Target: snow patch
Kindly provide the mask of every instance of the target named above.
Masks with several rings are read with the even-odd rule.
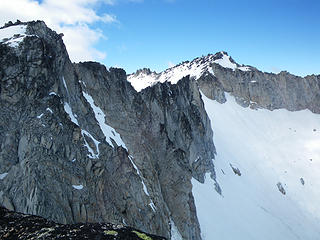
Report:
[[[133,157],[129,155],[129,158],[132,164],[135,169],[141,180],[142,186],[143,184],[143,189],[146,195],[149,197],[150,201],[149,205],[152,209],[155,213],[156,212],[156,208],[157,209],[152,200],[149,193],[147,188],[143,180],[143,178],[140,172],[140,171],[134,162],[132,158]]]
[[[235,63],[231,62],[230,58],[231,57],[223,53],[221,54],[223,54],[222,58],[215,60],[214,63],[216,63],[225,68],[229,68],[234,70],[237,69],[237,65]]]
[[[72,185],[73,188],[77,190],[82,190],[83,189],[83,185]]]
[[[63,83],[67,93],[69,96],[69,93],[66,82],[64,76],[62,76]]]
[[[223,57],[214,61],[214,63],[216,63],[225,68],[228,68],[234,70],[238,69],[242,71],[251,71],[250,68],[251,67],[245,66],[238,67],[237,64],[236,64],[231,61],[231,57],[222,52],[221,52],[223,56]]]
[[[89,154],[87,156],[90,158],[95,159],[99,158],[100,151],[99,150],[99,146],[100,142],[95,139],[90,133],[85,130],[81,130],[81,133],[85,142],[85,146],[87,147]],[[97,151],[97,153],[95,153],[95,152],[90,146],[87,141],[85,137],[85,134],[88,138],[89,136],[93,141],[95,145],[95,147]]]
[[[1,174],[0,175],[0,180],[2,180],[9,174],[6,172]]]
[[[208,72],[214,76],[215,75],[212,68],[210,66],[208,69]]]
[[[142,181],[143,189],[146,195],[149,196],[150,196],[150,195],[145,184],[143,180]],[[139,175],[140,177],[142,176],[140,175]]]
[[[244,66],[242,67],[238,67],[239,70],[244,71],[251,71],[250,67]]]
[[[156,207],[151,199],[150,198],[151,203],[150,201],[149,205],[153,211],[154,212],[156,212]]]
[[[43,113],[39,115],[36,117],[39,119],[41,119],[44,114]]]
[[[3,43],[8,45],[11,47],[15,48],[19,46],[19,45],[24,39],[27,35],[26,34],[26,25],[17,25],[15,26],[11,26],[6,28],[0,29],[0,43]]]
[[[87,87],[85,82],[81,81],[78,81],[82,84],[83,84],[84,87]]]
[[[141,90],[153,85],[157,83],[159,81],[155,80],[157,79],[157,75],[153,73],[150,75],[144,74],[146,73],[142,73],[136,76],[130,75],[127,79],[135,89],[138,92],[142,91]]]
[[[96,105],[95,104],[93,98],[88,94],[84,92],[82,93],[90,105],[95,115],[95,117],[99,124],[100,128],[102,131],[104,135],[106,140],[110,146],[114,147],[114,146],[111,140],[112,139],[115,141],[118,146],[121,146],[127,150],[127,148],[125,144],[122,140],[120,134],[116,132],[116,130],[107,124],[106,125],[105,119],[105,115],[101,108],[100,108]]]
[[[65,111],[69,116],[72,122],[76,124],[78,127],[79,125],[79,124],[75,116],[74,115],[70,106],[66,101],[64,104],[64,109]]]
[[[171,232],[171,240],[183,240],[183,239],[180,233],[173,220],[171,219],[170,218]]]

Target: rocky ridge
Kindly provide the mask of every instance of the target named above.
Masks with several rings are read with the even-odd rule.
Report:
[[[0,30],[7,37],[0,39],[0,80],[0,120],[0,203],[8,209],[41,216],[60,223],[95,222],[107,222],[132,226],[141,230],[169,238],[175,235],[184,239],[201,239],[200,230],[192,193],[191,177],[203,182],[206,171],[215,179],[213,160],[215,152],[210,125],[196,82],[188,77],[173,85],[169,83],[159,84],[138,93],[126,79],[126,73],[121,69],[107,69],[102,65],[92,62],[75,64],[70,61],[61,36],[48,28],[43,21],[9,24]],[[19,34],[7,35],[8,31],[15,32],[18,27]]]
[[[210,54],[196,59],[179,64],[160,73],[151,72],[151,70],[147,71],[137,71],[136,73],[128,75],[128,79],[136,89],[138,91],[159,82],[163,82],[167,81],[175,83],[181,78],[188,75],[197,81],[200,89],[208,98],[224,103],[226,100],[224,93],[229,93],[235,97],[238,103],[244,107],[261,108],[272,110],[284,108],[293,111],[308,109],[315,113],[320,113],[319,103],[320,97],[319,91],[320,89],[320,75],[312,75],[304,77],[296,76],[284,71],[278,74],[262,72],[251,66],[241,65],[237,63],[225,52],[219,52],[214,55]]]
[[[84,224],[82,223],[65,225],[56,223],[37,216],[27,215],[10,211],[0,206],[0,238],[5,239],[77,239],[118,240],[139,240],[143,239],[148,240],[165,240],[165,238],[147,234],[135,229],[121,225],[98,223]]]
[[[168,81],[174,84],[176,84],[179,80],[188,75],[193,78],[197,80],[205,73],[215,74],[212,71],[211,64],[217,64],[225,68],[242,71],[249,71],[253,67],[238,64],[225,52],[218,52],[218,53],[196,58],[190,62],[191,61],[187,61],[183,62],[160,73],[157,73],[147,68],[141,69],[136,71],[136,73],[130,74],[128,76],[128,80],[138,92],[145,88],[153,85],[158,82],[162,83]]]

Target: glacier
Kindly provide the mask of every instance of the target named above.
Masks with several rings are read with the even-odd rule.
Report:
[[[216,178],[222,189],[222,196],[215,191],[213,182],[208,173],[204,185],[193,179],[192,181],[195,200],[203,239],[222,239],[226,240],[241,239],[298,239],[309,240],[320,239],[319,219],[320,215],[320,207],[318,203],[320,198],[319,186],[320,166],[320,116],[307,110],[293,112],[283,109],[273,111],[262,109],[255,110],[248,108],[244,108],[237,104],[233,96],[226,94],[227,103],[221,104],[202,95],[206,110],[209,116],[214,134],[213,138],[217,151],[215,162]],[[286,191],[284,196],[276,186],[278,182],[282,183]],[[240,169],[241,177],[235,174],[230,164]],[[305,185],[301,184],[300,178],[305,179]]]

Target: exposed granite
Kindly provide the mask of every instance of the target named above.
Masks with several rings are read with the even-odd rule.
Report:
[[[17,47],[0,44],[0,171],[4,177],[0,181],[0,203],[9,209],[41,216],[60,223],[93,222],[107,222],[132,226],[141,230],[170,238],[173,221],[184,239],[201,239],[192,192],[191,177],[203,182],[205,172],[211,172],[215,177],[213,161],[215,150],[212,140],[212,132],[196,82],[186,77],[176,85],[165,83],[156,85],[141,92],[137,93],[126,80],[126,73],[120,69],[107,69],[100,64],[91,62],[76,64],[71,63],[61,36],[47,28],[42,21],[27,23],[27,35]],[[112,128],[115,135],[119,133],[125,145],[120,146],[114,139],[106,139],[93,108],[88,101],[88,96],[92,97],[95,106],[101,109],[106,116],[105,121]]]
[[[251,66],[250,71],[233,70],[228,68],[224,68],[218,64],[211,64],[214,76],[207,77],[203,76],[203,78],[199,80],[199,85],[204,94],[208,97],[223,102],[224,98],[220,92],[228,92],[235,96],[239,104],[245,107],[249,106],[254,107],[265,108],[271,110],[283,108],[293,111],[308,109],[315,113],[320,113],[320,75],[314,75],[303,77],[296,76],[284,71],[277,74],[262,72],[252,67]]]

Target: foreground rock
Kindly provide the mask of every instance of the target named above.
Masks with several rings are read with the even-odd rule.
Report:
[[[0,238],[5,239],[75,239],[118,240],[116,239],[127,240],[165,240],[165,238],[147,234],[136,229],[119,225],[99,223],[85,224],[81,223],[69,225],[58,224],[52,221],[49,221],[41,217],[31,215],[27,215],[10,211],[0,206]]]

